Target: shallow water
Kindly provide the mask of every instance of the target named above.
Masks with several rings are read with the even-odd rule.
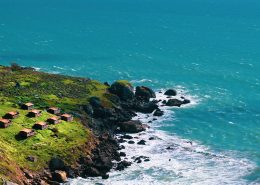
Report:
[[[136,85],[147,85],[157,90],[171,88],[176,88],[192,98],[196,103],[189,107],[178,109],[168,110],[167,117],[152,124],[151,135],[156,135],[163,139],[149,144],[145,150],[146,155],[150,154],[155,157],[150,163],[136,165],[119,175],[114,171],[107,183],[114,183],[124,179],[127,184],[150,184],[154,182],[158,184],[193,184],[214,184],[218,182],[230,184],[239,184],[260,183],[260,103],[260,81],[259,77],[260,65],[260,2],[256,0],[181,0],[123,0],[112,0],[108,1],[92,0],[80,0],[76,1],[66,0],[47,0],[43,1],[35,0],[0,0],[0,64],[8,64],[14,60],[23,65],[33,66],[45,71],[86,77],[111,82],[117,79],[128,79]],[[177,149],[171,152],[167,151],[160,153],[169,143],[178,145]],[[197,144],[189,150],[184,149],[186,140],[190,140]],[[202,153],[195,152],[202,149]],[[171,157],[172,163],[168,162]]]

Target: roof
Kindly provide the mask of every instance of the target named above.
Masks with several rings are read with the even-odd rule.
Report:
[[[59,108],[55,107],[50,107],[49,110],[59,110]]]
[[[5,123],[10,123],[11,121],[7,119],[4,119],[0,118],[0,122]]]
[[[34,130],[30,129],[25,128],[23,129],[19,132],[24,132],[29,133],[33,131]]]
[[[41,125],[42,126],[46,125],[46,122],[37,122],[36,125]]]
[[[54,116],[54,117],[49,118],[49,119],[57,121],[58,119],[59,121],[59,118]]]
[[[17,115],[19,113],[16,111],[12,111],[7,113],[7,114],[13,115]]]
[[[33,106],[34,104],[30,102],[23,104],[27,106],[30,107],[28,106]]]
[[[63,114],[62,117],[67,117],[68,118],[73,116],[69,114],[68,114]]]
[[[30,112],[37,114],[41,113],[41,110],[37,110],[35,109],[30,111]]]

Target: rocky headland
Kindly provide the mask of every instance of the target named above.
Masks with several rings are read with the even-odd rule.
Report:
[[[156,99],[156,93],[151,88],[143,86],[134,87],[128,81],[122,80],[117,81],[111,84],[98,82],[87,78],[73,77],[39,72],[32,68],[25,68],[13,63],[10,67],[0,65],[0,117],[4,116],[7,112],[16,111],[20,113],[19,117],[12,120],[12,124],[7,128],[0,128],[0,183],[33,184],[57,184],[66,182],[68,178],[86,177],[96,177],[109,178],[108,172],[113,169],[121,171],[130,166],[132,162],[125,160],[126,153],[120,151],[124,146],[120,144],[126,142],[130,143],[134,142],[132,136],[127,134],[142,132],[149,128],[147,124],[137,120],[133,120],[137,113],[150,114],[155,118],[165,115],[160,106],[173,106],[178,107],[191,102],[184,97],[176,98],[177,92],[173,89],[169,89],[164,94],[169,97],[166,101]],[[24,140],[19,140],[15,137],[20,129],[31,127],[36,121],[42,121],[51,116],[46,110],[54,106],[60,108],[63,113],[68,113],[74,116],[74,122],[68,123],[63,121],[58,125],[52,125],[48,128],[40,131],[36,130],[36,135]],[[20,109],[21,105],[27,102],[33,102],[36,108],[42,110],[43,114],[38,118],[30,119],[25,116],[25,111]],[[137,156],[133,161],[139,163],[149,161],[149,158],[142,156]],[[141,145],[145,145],[147,141],[141,140],[136,144]],[[120,133],[120,137],[116,136]],[[149,138],[152,140],[157,138]]]

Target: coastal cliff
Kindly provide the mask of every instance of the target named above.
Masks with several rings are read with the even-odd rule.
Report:
[[[4,117],[8,112],[18,112],[18,116],[10,120],[10,125],[7,127],[0,128],[0,184],[10,181],[19,184],[54,184],[64,182],[69,178],[83,177],[96,177],[109,178],[108,173],[112,168],[116,170],[122,170],[132,163],[120,159],[125,154],[118,152],[121,148],[119,140],[114,137],[116,133],[135,133],[144,131],[148,126],[137,120],[133,122],[132,118],[139,112],[147,114],[153,113],[155,117],[164,115],[158,105],[158,101],[150,99],[157,97],[152,89],[143,86],[134,88],[128,81],[123,80],[117,81],[111,85],[86,78],[75,77],[46,73],[37,71],[33,68],[21,67],[15,63],[11,67],[4,66],[0,66],[0,117]],[[38,122],[44,122],[54,115],[47,110],[52,107],[56,107],[61,110],[56,116],[60,118],[62,114],[72,115],[74,119],[71,121],[60,120],[59,124],[48,124],[47,129],[34,129],[34,124]],[[32,118],[28,116],[28,110],[22,109],[22,105],[29,102],[33,103],[34,109],[41,110],[41,115]],[[168,99],[170,101],[162,103],[166,106],[178,106],[189,103],[189,100]],[[24,129],[33,129],[34,133],[33,136],[23,139],[19,138],[19,132]],[[165,93],[169,97],[177,95],[173,89]]]

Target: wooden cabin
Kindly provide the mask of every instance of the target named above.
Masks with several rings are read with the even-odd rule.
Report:
[[[69,114],[63,114],[62,116],[61,114],[61,119],[65,121],[69,122],[73,121],[73,116]]]
[[[25,139],[33,136],[37,133],[32,129],[23,129],[19,132],[18,136],[19,134],[19,137]]]
[[[39,123],[35,123],[33,127],[35,129],[39,130],[43,130],[47,128],[48,128],[48,124],[45,122],[37,122]]]
[[[7,119],[0,118],[0,128],[7,128],[8,127],[12,124],[11,120]]]
[[[47,111],[52,114],[56,114],[55,115],[59,114],[61,110],[59,109],[61,108],[54,107],[50,107]]]
[[[18,117],[19,116],[19,112],[15,111],[11,111],[13,112],[7,112],[9,113],[5,114],[3,118],[8,119],[14,119]]]
[[[22,109],[27,110],[33,110],[34,108],[34,104],[29,102],[30,103],[26,103],[21,106]]]
[[[52,117],[48,119],[47,120],[48,123],[51,124],[59,124],[60,122],[60,121],[59,117],[53,116],[55,117]]]
[[[42,112],[43,111],[39,110],[33,109],[35,110],[31,110],[28,114],[27,116],[30,117],[37,117],[41,116]]]

